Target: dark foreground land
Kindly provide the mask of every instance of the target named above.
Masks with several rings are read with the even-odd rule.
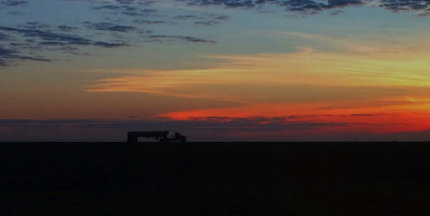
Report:
[[[340,215],[353,216],[372,215],[407,216],[430,215],[430,144],[424,143],[188,143],[180,144],[138,143],[134,144],[120,143],[0,143],[0,184],[1,190],[0,215],[113,215],[305,215]]]

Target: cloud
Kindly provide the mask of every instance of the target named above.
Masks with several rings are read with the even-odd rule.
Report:
[[[175,70],[121,69],[111,72],[117,72],[118,76],[99,80],[87,87],[88,92],[134,92],[164,95],[186,98],[209,98],[213,100],[246,103],[287,102],[310,102],[331,101],[387,99],[390,103],[394,101],[406,101],[405,97],[425,97],[428,92],[425,69],[430,66],[426,52],[390,52],[386,48],[385,53],[370,50],[363,53],[349,50],[353,45],[346,43],[347,50],[328,52],[324,52],[307,49],[294,53],[270,53],[250,55],[214,55],[206,56],[207,59],[217,62],[206,68],[179,69]]]
[[[196,21],[193,23],[200,25],[210,26],[213,25],[222,23],[224,21],[229,19],[228,16],[216,16],[214,17],[209,18],[211,19],[203,20]]]
[[[150,8],[146,8],[150,5],[134,4],[130,3],[126,4],[122,3],[123,4],[107,4],[99,6],[95,6],[91,8],[94,10],[105,10],[132,17],[150,17],[159,16],[160,11],[156,9]]]
[[[198,15],[181,15],[173,17],[172,19],[176,21],[193,21],[194,24],[208,26],[219,24],[229,19],[229,17],[224,15],[203,14],[202,14]]]
[[[430,0],[176,0],[187,4],[197,6],[223,6],[227,8],[261,8],[267,6],[276,6],[284,9],[290,11],[305,12],[303,13],[311,14],[325,10],[338,9],[351,6],[375,6],[387,9],[393,11],[415,11],[423,15],[427,15],[430,10]],[[148,6],[156,3],[156,1],[144,0],[114,0],[110,1],[98,1],[101,2],[105,2],[106,5],[100,6],[96,9],[105,9],[116,10],[132,6]],[[16,1],[10,0],[10,2],[19,2],[21,1]]]
[[[35,22],[31,22],[19,27],[14,27],[0,26],[0,47],[2,40],[5,45],[3,45],[0,52],[1,66],[6,66],[11,61],[27,60],[40,61],[52,61],[53,59],[44,56],[31,54],[34,52],[32,51],[48,50],[67,51],[76,50],[80,47],[89,46],[108,48],[114,48],[128,45],[124,42],[106,41],[92,40],[94,39],[68,33],[76,28],[65,26],[51,26],[42,24]]]
[[[40,56],[33,56],[33,51],[57,51],[68,52],[71,54],[79,54],[79,52],[74,52],[81,48],[89,46],[107,48],[115,48],[129,46],[129,43],[138,43],[139,39],[145,42],[174,42],[178,41],[192,43],[217,43],[214,40],[183,35],[171,35],[153,34],[152,31],[143,31],[137,27],[126,25],[118,25],[108,22],[93,23],[88,21],[84,23],[87,28],[97,31],[102,31],[113,34],[101,41],[96,35],[98,34],[82,36],[78,31],[80,28],[66,25],[52,26],[34,22],[30,22],[16,27],[0,26],[0,44],[3,48],[1,58],[1,66],[5,66],[7,62],[11,61],[26,60],[36,60],[38,61],[53,60],[48,57]],[[115,35],[118,33],[126,34],[132,32],[138,34],[127,38],[127,35]],[[14,55],[9,54],[13,51]],[[140,38],[136,35],[142,35]]]
[[[153,20],[141,19],[137,19],[132,22],[139,25],[149,25],[164,24],[166,23],[166,21],[160,20]]]
[[[359,117],[368,116],[377,116],[374,114],[370,114],[356,113],[352,113],[354,114],[350,114],[350,116],[355,116]]]
[[[95,46],[97,46],[107,48],[111,48],[120,47],[127,46],[127,44],[125,43],[117,43],[103,42],[97,41],[92,44]]]
[[[180,15],[170,15],[170,13],[162,10],[163,6],[159,9],[149,6],[156,6],[156,1],[127,1],[126,3],[119,1],[110,1],[109,3],[99,6],[91,7],[95,10],[105,10],[135,18],[134,23],[139,24],[175,24],[178,22],[190,21],[191,20],[198,25],[212,25],[219,24],[227,20],[229,18],[224,15],[218,15],[206,12],[186,11],[180,11],[180,13],[187,13]],[[170,1],[171,5],[176,5],[178,1]],[[156,20],[150,20],[152,19],[158,19]]]
[[[92,53],[85,47],[115,48],[119,48],[141,43],[156,42],[169,42],[201,44],[209,44],[216,43],[214,39],[203,38],[191,35],[179,35],[175,33],[164,32],[160,34],[149,28],[148,26],[160,25],[174,25],[172,17],[177,15],[170,15],[167,10],[161,9],[151,6],[158,1],[152,1],[138,0],[134,1],[104,0],[83,1],[77,0],[69,0],[69,4],[73,1],[77,4],[82,4],[81,7],[88,7],[98,13],[98,17],[104,17],[101,19],[96,18],[90,21],[61,22],[46,22],[31,21],[23,23],[4,25],[0,26],[0,45],[3,49],[11,50],[15,53],[14,55],[4,54],[0,56],[0,66],[14,65],[21,60],[47,60],[52,61],[58,52],[65,53],[71,55],[87,55]],[[199,25],[212,25],[220,23],[228,18],[223,16],[205,13],[199,13],[200,18],[192,21]],[[0,5],[17,6],[21,5],[23,1],[0,1]],[[33,4],[33,2],[28,2],[28,4]]]
[[[28,1],[20,0],[4,0],[6,1],[1,1],[1,4],[8,6],[18,6],[23,5],[28,3]]]
[[[0,26],[0,31],[11,32],[20,34],[24,36],[24,37],[31,38],[40,39],[46,41],[53,41],[64,42],[70,44],[89,45],[91,44],[91,40],[78,36],[59,33],[50,32],[32,28],[20,28],[8,27]]]
[[[331,0],[327,1],[311,0],[181,0],[193,5],[223,5],[230,8],[243,7],[251,8],[259,6],[260,7],[266,4],[278,5],[279,6],[284,7],[290,10],[296,10],[300,11],[307,10],[321,10],[327,8],[343,7],[350,5],[357,5],[363,4],[363,0]]]
[[[15,54],[15,51],[7,49],[1,48],[0,46],[0,56],[11,56]]]
[[[424,11],[428,12],[430,8],[430,1],[428,0],[381,0],[381,6],[390,10],[397,11],[413,11],[415,10],[420,11]]]
[[[77,27],[66,25],[60,25],[56,27],[58,28],[58,29],[63,32],[69,32],[71,31],[76,30],[79,28]]]
[[[8,35],[1,33],[0,34],[0,41],[9,39],[10,37]]]
[[[297,138],[300,140],[312,139],[321,140],[323,136],[325,140],[333,140],[337,137],[342,137],[350,141],[354,139],[365,140],[383,140],[391,134],[410,133],[429,130],[430,112],[422,111],[411,112],[407,110],[397,109],[386,109],[379,107],[373,109],[358,107],[347,109],[337,109],[321,110],[317,106],[310,104],[291,104],[266,104],[251,106],[212,109],[192,110],[165,114],[164,117],[171,120],[192,121],[215,122],[229,126],[233,129],[232,134],[236,134],[239,137],[252,137],[256,138],[267,137],[277,137],[289,140]],[[240,128],[240,130],[233,130],[238,122],[244,123],[249,128]],[[223,132],[229,134],[227,130]],[[355,135],[360,134],[357,138]]]
[[[187,42],[196,43],[216,43],[216,41],[208,39],[198,38],[190,36],[186,36],[170,35],[150,35],[147,37],[151,39],[146,41],[157,42],[161,42],[174,41],[178,40]]]
[[[136,27],[123,25],[118,25],[114,23],[104,22],[95,23],[89,22],[88,21],[84,23],[88,28],[97,30],[102,31],[122,32],[128,32],[136,30]]]
[[[307,14],[313,14],[325,10],[337,9],[352,6],[376,6],[393,11],[415,11],[423,15],[427,15],[430,10],[430,1],[426,0],[421,0],[417,1],[411,0],[180,0],[190,5],[209,6],[214,5],[223,6],[230,8],[260,8],[271,5],[274,5],[278,7],[283,8],[288,11],[292,11],[301,12]]]
[[[51,60],[40,56],[26,56],[21,54],[15,50],[9,49],[4,48],[0,46],[0,66],[6,66],[10,65],[10,61],[15,60],[22,60],[41,61],[48,62]]]

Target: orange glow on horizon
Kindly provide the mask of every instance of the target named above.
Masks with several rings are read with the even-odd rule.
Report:
[[[315,130],[317,132],[329,131],[334,132],[339,131],[381,133],[409,132],[426,130],[430,129],[430,113],[419,111],[408,111],[395,106],[389,107],[364,108],[334,109],[322,109],[323,104],[259,104],[250,106],[226,108],[192,110],[188,111],[167,113],[157,116],[173,120],[187,121],[230,122],[239,119],[246,119],[253,120],[260,125],[269,124],[272,119],[280,119],[285,124],[305,122],[310,123],[335,123],[334,126],[324,126]]]

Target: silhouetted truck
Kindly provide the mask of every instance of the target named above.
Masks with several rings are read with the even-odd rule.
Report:
[[[168,131],[132,131],[127,133],[127,141],[130,143],[134,143],[138,142],[139,138],[139,137],[151,139],[155,139],[158,142],[186,142],[186,137],[177,132],[173,133],[172,133]]]

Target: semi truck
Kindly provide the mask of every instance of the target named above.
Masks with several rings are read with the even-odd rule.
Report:
[[[142,138],[153,139],[157,142],[165,143],[174,142],[186,142],[186,137],[181,134],[177,132],[161,131],[131,131],[127,133],[127,142],[131,143],[135,143],[138,142],[140,137]]]

